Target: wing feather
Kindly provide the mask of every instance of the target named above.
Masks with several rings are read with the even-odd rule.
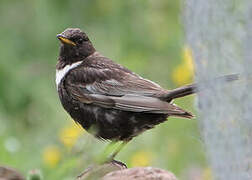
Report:
[[[151,81],[145,79],[118,65],[113,64],[111,61],[108,63],[103,63],[103,61],[108,61],[110,60],[104,59],[99,63],[96,58],[96,63],[92,62],[90,66],[84,64],[69,72],[66,78],[65,82],[67,90],[72,97],[78,100],[83,103],[97,105],[106,108],[119,109],[117,110],[136,112],[152,113],[165,114],[173,116],[177,116],[189,118],[193,117],[191,113],[187,112],[180,108],[174,105],[160,99],[167,91],[155,83]],[[111,68],[106,66],[110,63]]]
[[[87,94],[84,96],[88,96],[88,98],[85,98],[77,97],[79,101],[83,102],[84,103],[90,103],[90,101],[87,102],[87,99],[91,100],[93,104],[104,107],[105,108],[109,108],[121,110],[125,111],[138,112],[150,113],[159,114],[167,114],[171,116],[177,116],[181,117],[192,118],[193,116],[192,114],[180,108],[173,104],[168,103],[164,101],[162,101],[157,98],[134,95],[129,94],[121,97],[109,96],[94,94]]]

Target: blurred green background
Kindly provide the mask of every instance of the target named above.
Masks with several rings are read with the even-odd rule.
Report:
[[[88,134],[72,121],[66,112],[62,108],[57,95],[55,83],[55,65],[57,61],[59,43],[55,35],[69,27],[79,27],[87,33],[98,51],[143,76],[160,84],[165,88],[171,89],[183,84],[191,83],[193,75],[193,67],[190,49],[185,45],[181,15],[183,11],[181,7],[182,2],[171,0],[129,0],[125,1],[113,0],[74,0],[70,1],[62,0],[0,0],[0,135],[0,165],[5,165],[17,168],[24,174],[33,169],[40,169],[45,179],[72,179],[91,164],[96,156],[102,152],[108,142],[101,142]],[[209,169],[206,163],[203,143],[199,135],[196,118],[192,120],[169,118],[169,120],[153,129],[144,133],[128,144],[116,158],[126,163],[128,167],[143,166],[153,166],[170,170],[182,179],[196,178],[209,179]],[[193,112],[194,97],[190,96],[174,102],[188,110]]]

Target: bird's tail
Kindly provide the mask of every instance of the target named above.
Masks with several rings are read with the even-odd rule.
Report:
[[[161,98],[168,102],[169,102],[174,99],[182,97],[196,93],[202,90],[204,90],[200,88],[199,90],[199,86],[205,87],[205,88],[209,87],[209,80],[208,82],[199,83],[195,83],[187,85],[171,90]],[[216,78],[212,80],[210,80],[210,82],[217,82],[215,81],[224,82],[231,82],[240,79],[240,74],[229,74],[231,75],[226,75],[219,77]]]

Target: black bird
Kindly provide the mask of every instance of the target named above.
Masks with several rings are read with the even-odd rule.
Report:
[[[134,137],[147,130],[167,120],[167,117],[174,116],[185,118],[190,118],[194,117],[191,113],[184,110],[172,103],[173,99],[192,94],[197,92],[197,84],[193,84],[172,90],[168,90],[164,89],[157,84],[140,76],[97,52],[86,34],[77,28],[68,28],[56,37],[61,41],[58,62],[56,68],[56,84],[60,100],[64,108],[76,122],[77,122],[85,129],[100,139],[115,141],[123,141],[122,145],[112,154],[111,159],[119,152],[123,145]],[[238,75],[228,75],[221,78],[227,81],[237,80]]]

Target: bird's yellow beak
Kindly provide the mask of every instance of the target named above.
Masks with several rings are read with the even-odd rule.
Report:
[[[67,44],[74,46],[76,46],[76,44],[72,41],[66,38],[60,34],[58,34],[57,37],[62,43]]]

